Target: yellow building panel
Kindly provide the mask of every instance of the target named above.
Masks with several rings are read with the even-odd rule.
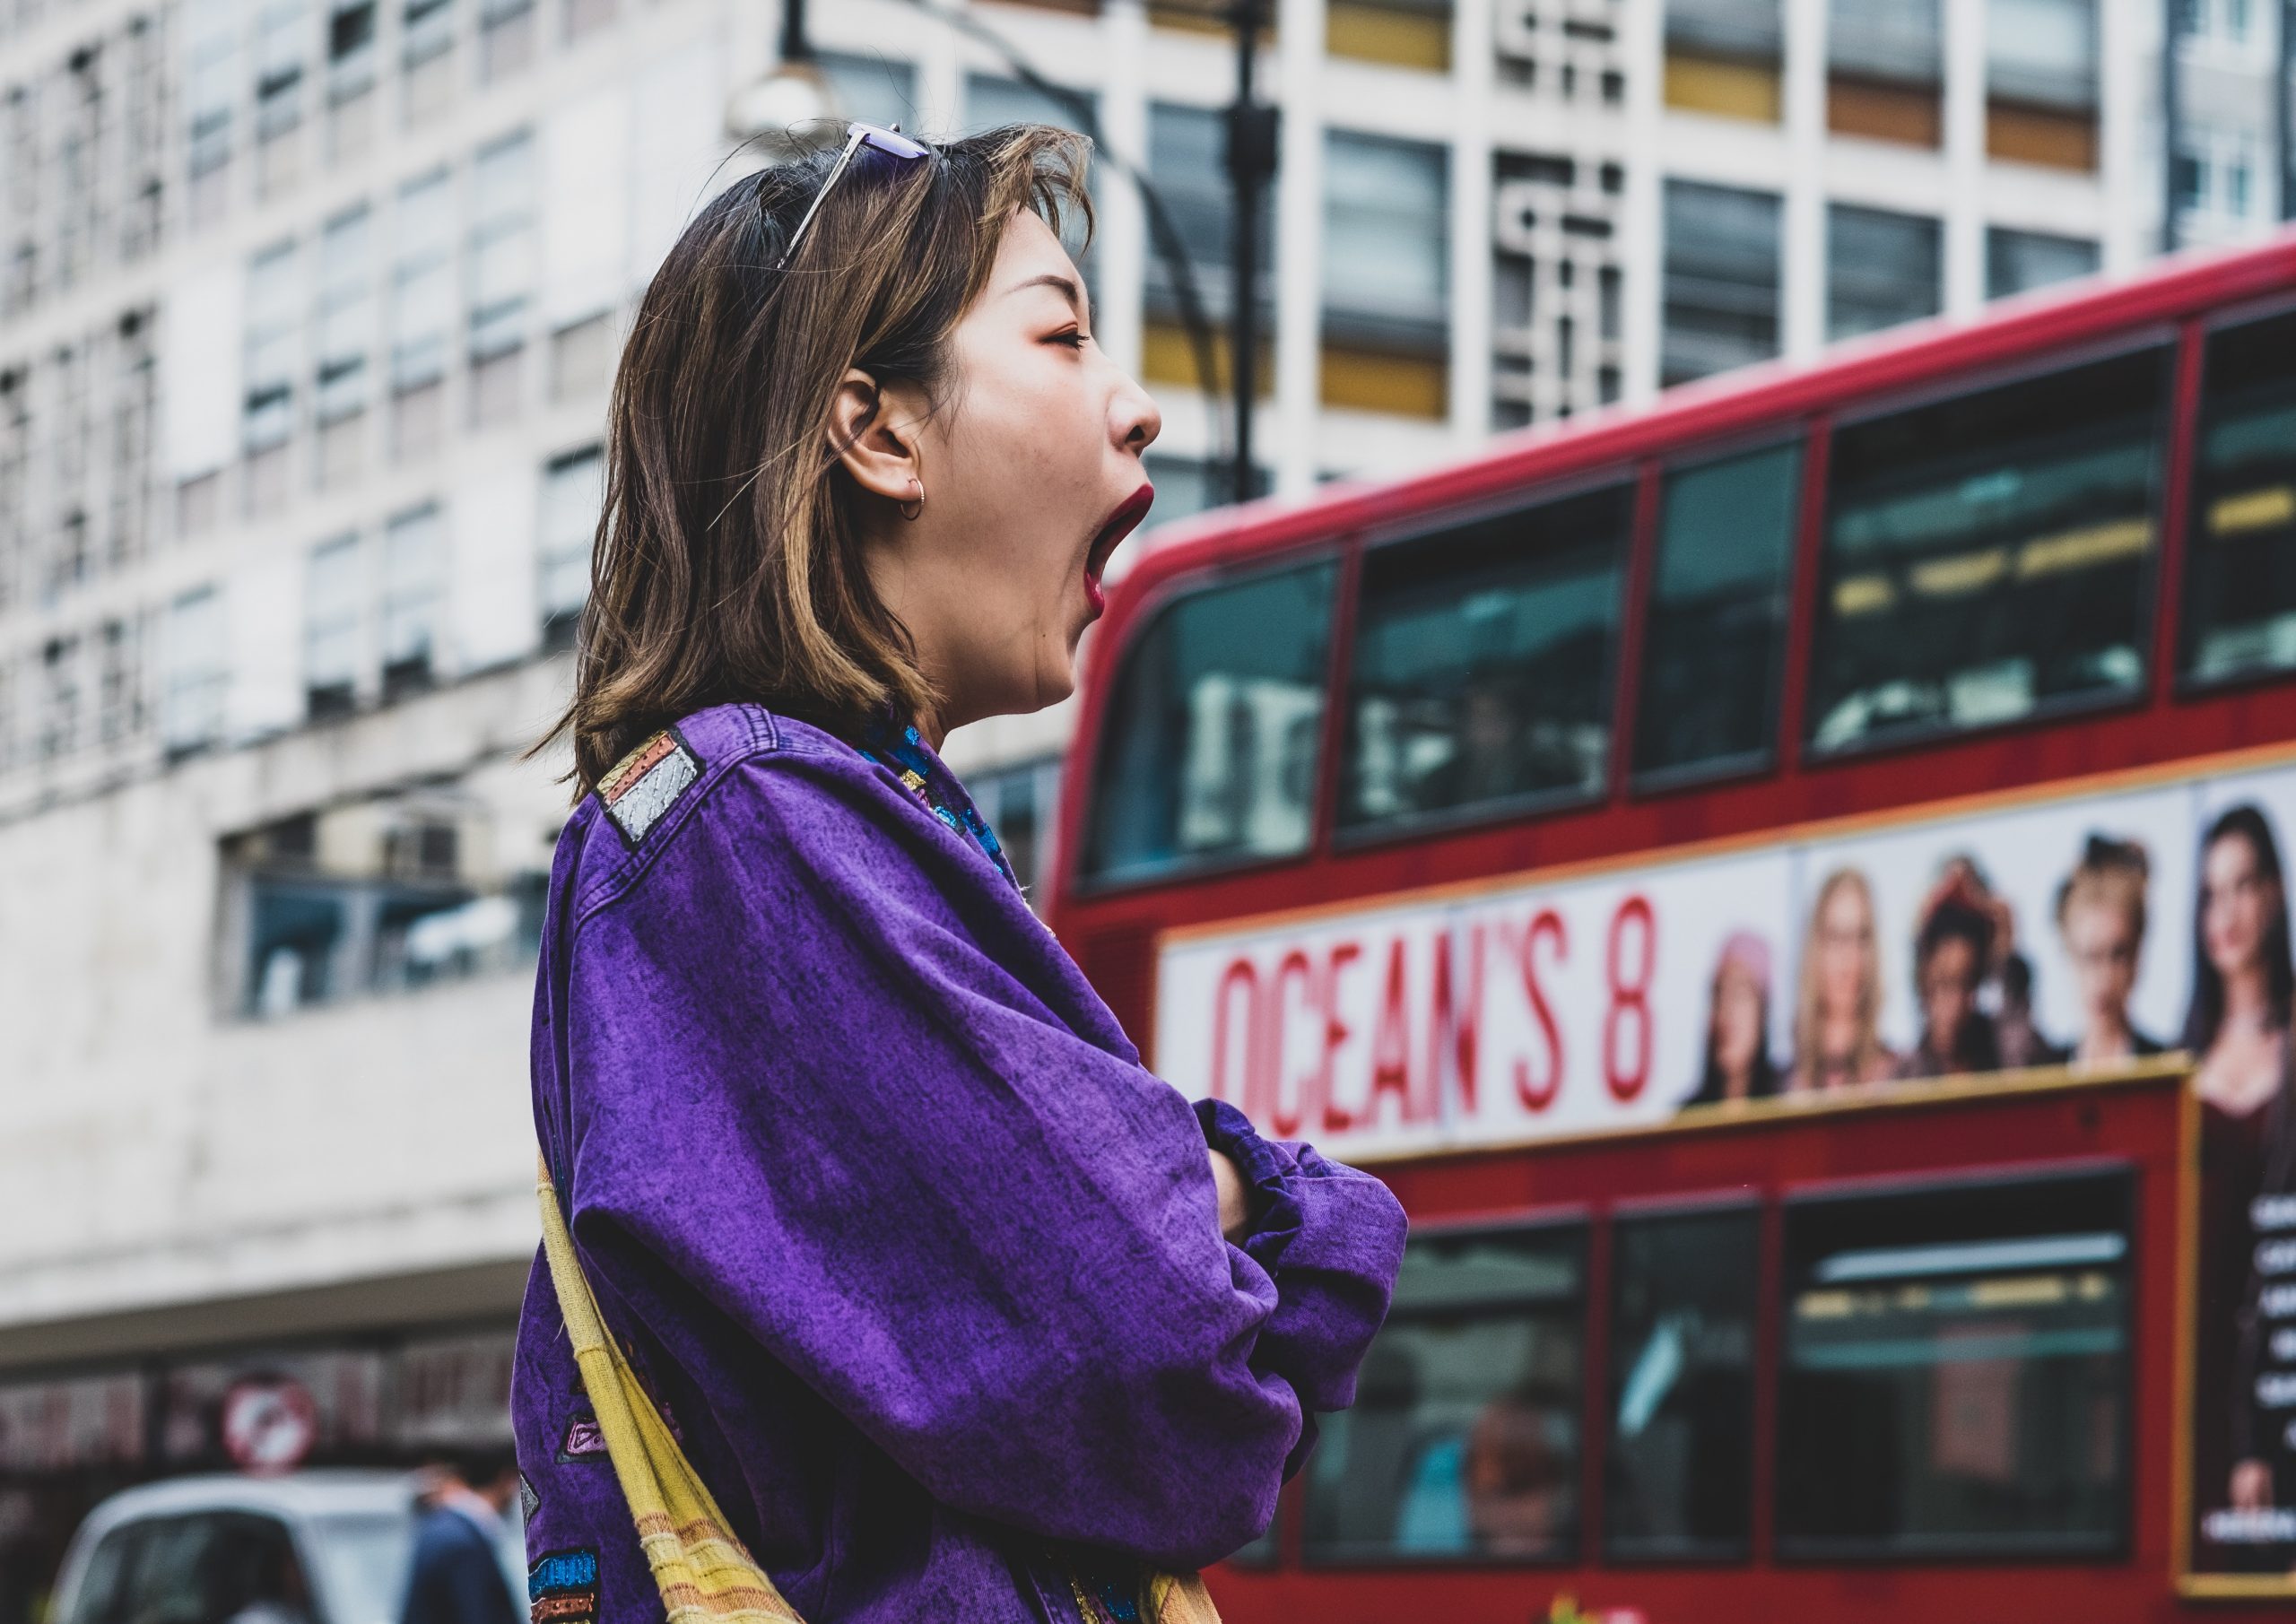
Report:
[[[1777,64],[1696,55],[1676,49],[1667,52],[1663,79],[1665,105],[1674,109],[1775,124],[1781,117],[1780,74]]]
[[[1448,416],[1448,367],[1439,358],[1402,355],[1326,343],[1321,352],[1321,399],[1324,405],[1438,420]]]

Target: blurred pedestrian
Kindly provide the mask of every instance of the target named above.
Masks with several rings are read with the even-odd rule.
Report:
[[[769,1584],[810,1624],[1202,1617],[1202,1587],[1180,1577],[1261,1535],[1324,1411],[1345,1405],[1397,1272],[1405,1224],[1387,1186],[1159,1081],[1025,898],[995,836],[938,752],[950,728],[1065,699],[1108,557],[1149,506],[1140,456],[1160,429],[1154,402],[1096,345],[1087,286],[1054,229],[1064,210],[1088,211],[1080,139],[1046,126],[1013,126],[939,145],[856,124],[844,148],[736,179],[700,211],[647,289],[615,383],[597,563],[567,714],[578,800],[558,840],[537,976],[533,1100],[554,1203],[571,1239],[526,1299],[513,1402],[529,1498],[527,1589],[537,1624],[661,1617],[652,1553],[694,1550],[667,1577],[775,1617]],[[643,1470],[671,1459],[678,1438],[704,1512],[666,1527]],[[567,1319],[596,1353],[578,1368]]]
[[[521,1613],[504,1573],[499,1553],[509,1533],[504,1516],[517,1492],[518,1472],[508,1449],[462,1454],[428,1467],[416,1496],[418,1524],[401,1624],[520,1624]]]

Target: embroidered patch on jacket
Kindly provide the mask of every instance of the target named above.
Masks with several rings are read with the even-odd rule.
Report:
[[[604,1458],[607,1454],[607,1446],[598,1424],[592,1415],[581,1415],[570,1423],[556,1458],[561,1463]]]
[[[597,1615],[599,1563],[596,1549],[581,1548],[548,1552],[534,1562],[527,1572],[531,1624],[595,1624]]]
[[[662,730],[643,742],[600,779],[596,792],[606,811],[629,843],[636,846],[700,774],[700,762],[674,730]]]
[[[518,1478],[518,1491],[523,1519],[530,1524],[540,1511],[541,1502],[540,1496],[524,1472],[520,1472]]]

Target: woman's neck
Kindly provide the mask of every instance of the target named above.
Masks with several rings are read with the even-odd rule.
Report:
[[[2259,1027],[2265,1024],[2269,1007],[2262,966],[2253,962],[2225,977],[2224,1014],[2226,1021]]]

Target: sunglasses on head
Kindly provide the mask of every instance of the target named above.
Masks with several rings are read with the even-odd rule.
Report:
[[[776,270],[785,270],[790,264],[827,196],[864,149],[905,163],[928,156],[930,147],[899,132],[898,125],[884,126],[857,121],[848,125],[845,144],[792,235]]]

